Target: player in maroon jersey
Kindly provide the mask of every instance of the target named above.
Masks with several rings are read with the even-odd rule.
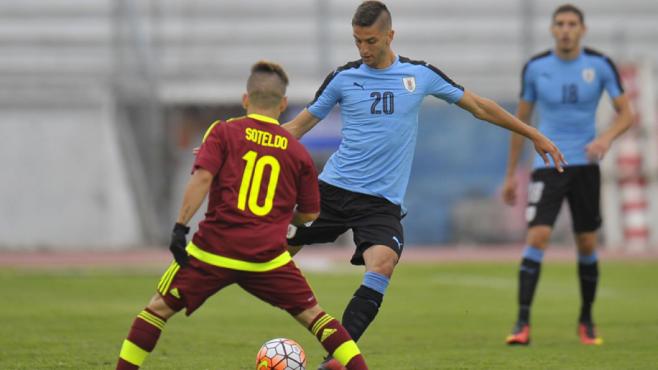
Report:
[[[234,283],[264,301],[287,311],[316,336],[325,349],[349,369],[359,370],[367,369],[364,359],[355,343],[340,323],[321,309],[311,289],[287,251],[286,232],[290,223],[299,225],[316,219],[320,210],[317,174],[310,156],[303,146],[290,134],[279,126],[278,117],[288,107],[285,92],[289,80],[281,66],[268,62],[259,62],[252,67],[243,101],[247,116],[212,124],[204,136],[172,235],[170,247],[175,259],[159,281],[156,294],[134,321],[120,352],[117,369],[138,369],[155,346],[167,319],[184,308],[190,316],[205,300],[223,288]],[[186,243],[187,224],[208,194],[209,198],[207,213],[190,243]]]

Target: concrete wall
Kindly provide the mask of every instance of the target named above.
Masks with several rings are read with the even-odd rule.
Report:
[[[2,169],[0,179],[0,249],[48,248],[53,247],[77,248],[86,247],[117,247],[137,244],[141,242],[140,226],[118,144],[113,119],[112,106],[108,102],[104,105],[77,107],[31,106],[0,109],[0,165]]]

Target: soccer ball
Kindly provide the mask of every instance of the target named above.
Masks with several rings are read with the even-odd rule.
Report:
[[[282,338],[278,338],[267,341],[260,349],[256,358],[256,370],[306,370],[306,356],[301,346],[296,342],[290,339]]]

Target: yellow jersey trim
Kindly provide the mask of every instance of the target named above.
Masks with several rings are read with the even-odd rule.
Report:
[[[348,341],[343,343],[336,349],[332,355],[338,361],[344,366],[348,364],[351,359],[360,354],[360,350],[356,344],[352,339]]]
[[[271,117],[255,113],[253,113],[246,116],[247,117],[258,120],[263,122],[270,123],[278,125],[280,124],[278,120]],[[213,129],[217,124],[221,123],[221,120],[217,120],[212,123],[209,127],[204,134],[202,139],[202,143],[206,141],[207,137],[209,136]],[[229,122],[244,118],[245,116],[235,117],[227,120],[226,122]]]
[[[178,271],[180,269],[180,265],[174,260],[170,265],[163,275],[158,285],[157,289],[160,294],[164,296],[167,292],[172,281],[175,275]]]
[[[239,116],[237,117],[233,117],[226,120],[227,123],[242,119],[243,119],[248,116]]]
[[[218,121],[214,121],[206,131],[204,134],[202,141],[202,143],[206,141],[207,138],[210,134],[212,130],[215,126],[221,122],[221,120],[216,120]]]
[[[248,115],[247,116],[247,117],[261,121],[278,125],[280,124],[278,120],[264,115],[253,113]]]
[[[285,265],[293,259],[287,250],[277,257],[269,261],[263,262],[254,262],[239,260],[214,254],[203,250],[197,246],[193,242],[189,242],[186,248],[188,254],[198,259],[203,262],[219,267],[242,271],[257,272],[263,272],[270,271]]]

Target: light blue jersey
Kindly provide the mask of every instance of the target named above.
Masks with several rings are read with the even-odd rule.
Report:
[[[585,47],[576,59],[567,61],[559,58],[550,50],[532,58],[523,69],[521,99],[537,105],[539,118],[538,129],[558,146],[569,165],[582,165],[591,163],[586,154],[586,145],[594,139],[596,134],[595,115],[603,90],[607,91],[611,98],[616,98],[624,92],[617,71],[611,60],[602,54]],[[540,156],[535,155],[534,168],[546,167]]]
[[[384,69],[373,69],[359,61],[349,63],[337,69],[328,76],[316,94],[315,100],[308,106],[308,112],[322,120],[336,104],[340,104],[342,119],[342,139],[338,149],[329,159],[319,177],[322,181],[350,191],[383,197],[395,204],[402,205],[409,179],[416,141],[418,126],[418,115],[423,97],[433,95],[450,103],[458,102],[463,97],[463,88],[455,83],[438,69],[424,62],[414,61],[398,56],[392,65]]]

